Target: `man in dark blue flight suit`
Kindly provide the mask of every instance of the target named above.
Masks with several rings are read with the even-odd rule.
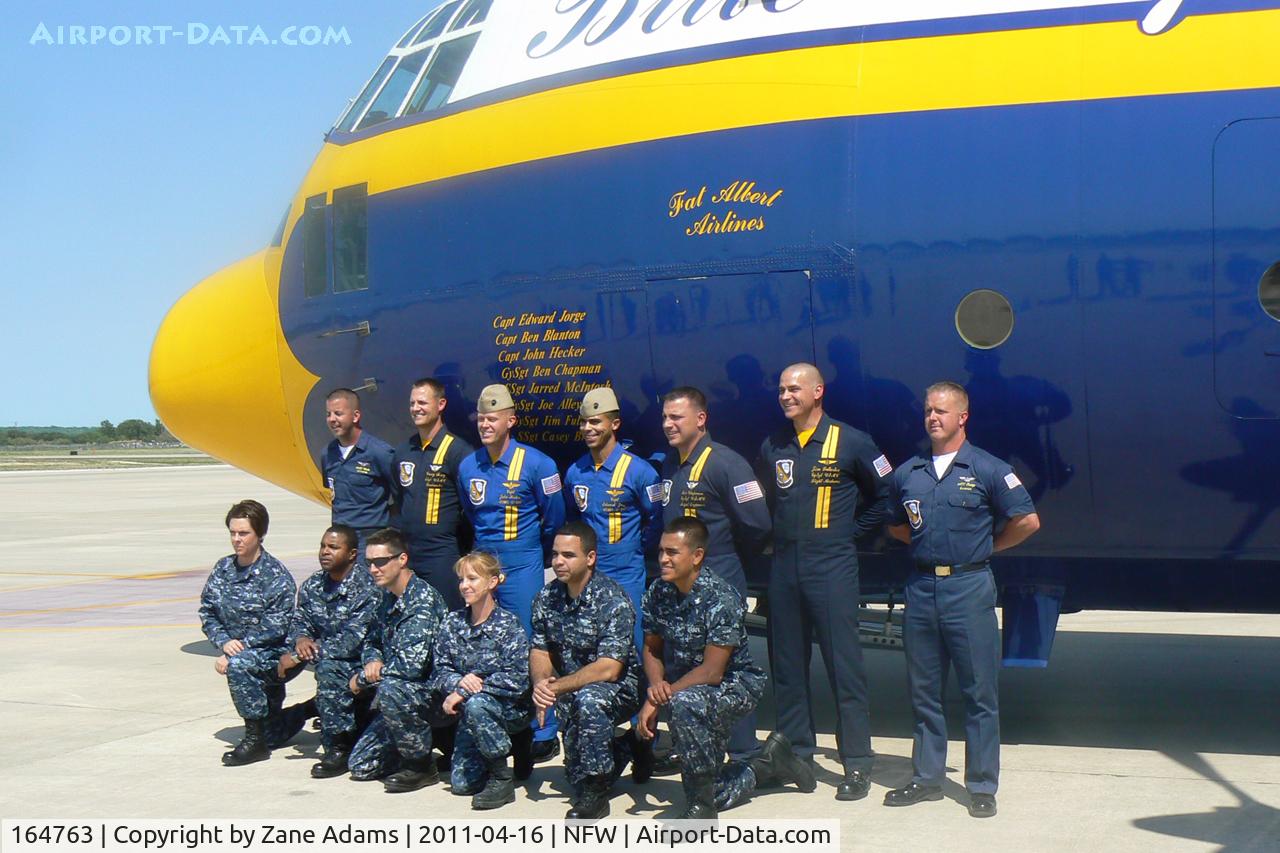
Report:
[[[998,676],[1000,641],[995,612],[996,588],[989,564],[990,554],[1016,546],[1040,528],[1030,495],[1008,464],[967,443],[968,397],[964,387],[950,381],[933,384],[925,392],[925,427],[932,445],[932,459],[915,457],[898,469],[893,479],[891,536],[908,544],[916,568],[907,584],[904,632],[909,688],[915,719],[913,742],[913,777],[908,785],[885,794],[887,806],[903,806],[942,798],[941,784],[946,768],[947,739],[943,697],[949,664],[954,664],[966,709],[966,753],[965,784],[970,794],[969,813],[976,818],[995,815],[999,764]],[[997,519],[1008,519],[1001,531],[993,536]]]
[[[617,440],[620,406],[612,388],[595,388],[586,394],[580,408],[581,432],[590,451],[570,466],[566,473],[565,487],[570,497],[569,510],[585,521],[598,537],[597,570],[617,582],[629,596],[637,615],[645,588],[646,573],[644,553],[655,548],[662,529],[662,489],[657,474],[649,463],[624,449]],[[637,621],[635,633],[637,656],[643,646],[642,626]]]
[[[779,731],[793,744],[796,753],[810,759],[817,747],[808,680],[813,637],[815,633],[837,705],[836,741],[845,776],[835,792],[838,800],[855,800],[867,796],[874,757],[871,747],[868,692],[859,637],[860,595],[856,538],[879,527],[887,516],[890,464],[867,434],[827,416],[823,409],[824,380],[815,365],[800,363],[784,368],[779,379],[779,402],[791,425],[766,439],[761,448],[762,477],[768,484],[769,502],[773,510],[774,556],[769,588],[769,635]]]
[[[549,549],[556,530],[565,522],[565,509],[561,480],[554,462],[542,452],[516,441],[511,434],[517,423],[514,401],[506,385],[495,384],[484,387],[477,402],[477,427],[482,447],[462,460],[459,467],[458,486],[460,501],[475,530],[475,548],[497,556],[506,578],[494,593],[499,605],[517,615],[528,637],[532,632],[532,604],[544,584],[544,554]],[[541,725],[535,726],[533,752],[535,762],[545,760],[560,752],[553,714]]]
[[[663,431],[672,450],[663,462],[661,478],[664,527],[680,516],[698,518],[709,530],[705,567],[728,582],[746,601],[747,584],[741,555],[759,554],[767,542],[772,525],[762,489],[750,464],[733,449],[712,440],[707,430],[708,410],[705,394],[689,386],[674,389],[663,396]],[[727,751],[733,760],[746,760],[758,750],[754,710],[744,716],[732,731]],[[659,765],[662,772],[671,771],[672,759]]]
[[[417,575],[431,584],[441,596],[450,611],[463,607],[453,567],[460,555],[459,528],[463,523],[457,489],[458,470],[462,459],[475,451],[473,447],[447,430],[441,418],[446,406],[445,386],[434,377],[415,381],[410,394],[409,411],[417,432],[395,449],[396,490],[395,497],[399,517],[398,524],[407,541],[411,566]]]
[[[341,388],[331,392],[326,399],[326,415],[328,427],[335,437],[327,447],[321,461],[321,469],[332,500],[331,523],[348,525],[358,531],[359,565],[363,565],[366,535],[390,525],[390,505],[394,480],[394,452],[390,445],[362,429],[359,396],[351,389]]]

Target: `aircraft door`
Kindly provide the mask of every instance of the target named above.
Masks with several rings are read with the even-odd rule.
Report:
[[[786,271],[653,280],[647,281],[651,345],[656,391],[661,394],[676,386],[692,385],[706,392],[710,406],[709,429],[714,438],[753,460],[766,433],[784,423],[777,401],[776,386],[779,370],[791,362],[815,360],[811,272],[804,270]]]
[[[1235,418],[1280,418],[1280,167],[1280,119],[1251,119],[1234,122],[1221,132],[1214,146],[1214,370],[1215,392],[1220,405]]]

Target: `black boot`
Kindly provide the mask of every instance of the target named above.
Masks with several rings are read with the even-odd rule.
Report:
[[[686,797],[686,810],[680,815],[680,819],[693,820],[715,820],[717,816],[715,801],[715,772],[692,774],[686,772],[682,774],[682,783]]]
[[[251,720],[246,719],[243,738],[233,749],[222,756],[222,763],[226,766],[240,766],[264,760],[270,756],[270,751],[266,743],[265,734],[265,719]]]
[[[352,733],[346,732],[334,736],[330,745],[325,751],[320,761],[313,765],[310,772],[311,776],[318,779],[329,778],[340,776],[348,772],[348,762],[354,739]]]
[[[506,756],[489,761],[489,774],[488,779],[483,789],[472,797],[471,805],[474,810],[487,810],[494,809],[506,804],[514,802],[515,798],[512,769],[508,765]]]
[[[566,820],[594,820],[601,819],[609,815],[610,811],[609,803],[610,779],[606,776],[589,776],[582,781],[581,793],[576,803],[566,815]]]
[[[647,783],[654,773],[654,755],[651,741],[641,738],[633,728],[628,733],[632,756],[632,781],[638,784]]]
[[[384,782],[384,788],[389,793],[402,793],[417,790],[435,784],[439,781],[439,774],[434,757],[430,753],[426,757],[417,759],[403,759],[401,769],[387,778]]]
[[[767,738],[760,752],[748,761],[754,773],[759,787],[790,783],[794,783],[802,791],[808,793],[816,790],[816,781],[813,769],[809,764],[795,755],[787,738],[779,732],[773,732]]]
[[[532,752],[533,740],[533,732],[530,726],[511,736],[512,747],[511,754],[514,765],[514,778],[518,781],[525,781],[531,776],[534,764]]]
[[[456,735],[456,725],[432,729],[433,743],[434,747],[440,752],[441,756],[437,761],[437,768],[443,772],[450,770]]]

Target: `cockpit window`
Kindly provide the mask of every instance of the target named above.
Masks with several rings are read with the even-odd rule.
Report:
[[[414,45],[421,44],[439,36],[443,33],[452,15],[457,9],[462,0],[453,0],[440,7],[435,14],[414,40]]]
[[[341,130],[352,130],[368,104],[375,94],[396,61],[396,57],[392,56],[386,58],[360,95],[352,104],[337,126]]]
[[[485,20],[492,4],[492,0],[469,0],[466,6],[457,16],[450,27],[451,32],[456,31],[465,27],[481,23]]]
[[[335,127],[339,131],[363,130],[399,116],[427,113],[446,105],[461,77],[466,64],[480,36],[480,30],[491,9],[492,0],[450,0],[423,17],[404,35]]]
[[[414,114],[437,109],[447,101],[478,38],[478,33],[444,43],[438,48],[427,72],[420,81],[405,110],[405,114]]]
[[[428,13],[416,22],[405,34],[400,41],[396,44],[396,48],[404,48],[409,44],[414,34],[420,29],[431,13]]]
[[[406,54],[401,60],[356,128],[362,129],[389,119],[397,115],[402,101],[417,77],[427,55],[427,51],[419,51],[414,53]]]

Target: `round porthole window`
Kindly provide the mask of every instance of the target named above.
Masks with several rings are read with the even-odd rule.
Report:
[[[1274,320],[1280,321],[1280,262],[1276,262],[1269,267],[1263,275],[1259,283],[1259,301],[1264,311]]]
[[[958,333],[967,344],[979,349],[990,349],[1000,346],[1010,337],[1014,323],[1013,307],[1002,294],[990,289],[978,289],[965,296],[956,309],[955,322]]]

